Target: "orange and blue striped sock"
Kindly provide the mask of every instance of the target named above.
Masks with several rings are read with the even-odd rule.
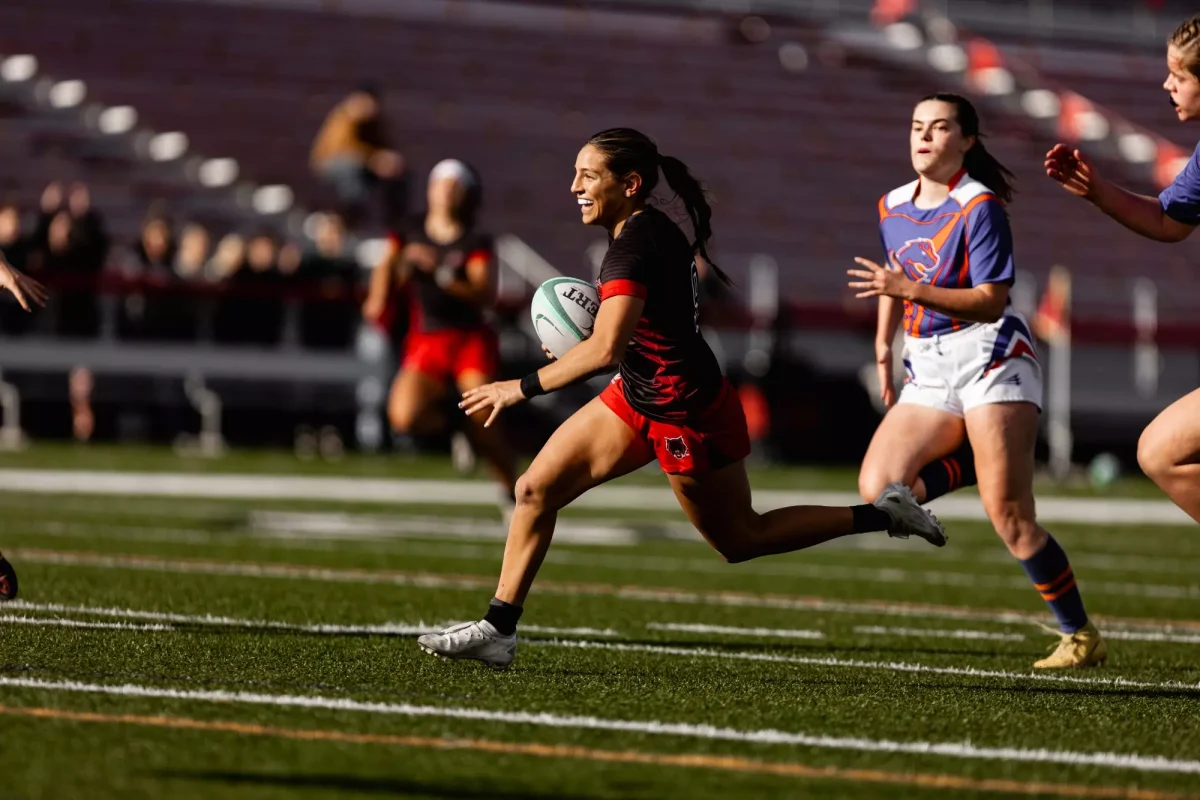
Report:
[[[1066,554],[1053,536],[1049,536],[1045,546],[1032,557],[1020,562],[1027,574],[1050,607],[1064,633],[1072,633],[1087,625],[1088,619],[1074,575]]]
[[[965,441],[959,448],[945,457],[926,465],[917,476],[924,482],[926,492],[924,502],[928,502],[958,489],[977,484],[977,479],[975,471],[974,455],[969,442]]]

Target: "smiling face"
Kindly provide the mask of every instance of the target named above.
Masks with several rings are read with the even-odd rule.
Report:
[[[607,160],[599,149],[587,144],[578,154],[575,165],[575,174],[570,191],[576,196],[583,224],[604,226],[610,230],[634,211],[638,201],[637,197],[642,185],[642,178],[636,172],[624,177],[615,175],[608,167]]]
[[[1177,117],[1181,121],[1196,120],[1200,119],[1200,78],[1188,68],[1188,53],[1175,45],[1169,45],[1167,53],[1168,76],[1162,87],[1168,92]]]
[[[939,100],[926,100],[918,104],[914,110],[910,138],[910,150],[913,168],[919,175],[941,183],[947,183],[962,168],[965,155],[976,142],[975,136],[965,136],[958,122],[955,106],[951,103]]]

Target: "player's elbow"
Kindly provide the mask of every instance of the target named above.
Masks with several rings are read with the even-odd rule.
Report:
[[[619,365],[624,355],[624,345],[618,342],[601,340],[595,340],[593,365],[596,371],[605,371],[613,369]]]

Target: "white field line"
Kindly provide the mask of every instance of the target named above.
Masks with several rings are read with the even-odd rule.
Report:
[[[824,657],[796,656],[766,653],[731,652],[711,649],[579,640],[569,641],[527,640],[525,645],[645,653],[693,658],[708,658],[894,672],[948,675],[1016,681],[1032,681],[1042,683],[1057,683],[1118,689],[1149,689],[1200,692],[1200,683],[1186,683],[1177,681],[1155,682],[1135,681],[1122,678],[1093,678],[1035,672],[1023,672],[1003,670],[988,670],[965,667],[943,667],[907,662],[870,661]]]
[[[935,638],[947,638],[969,640],[1011,641],[1024,641],[1027,637],[1021,634],[993,632],[961,629],[917,629],[900,627],[856,626],[853,630],[856,634],[873,635],[882,635],[900,637]]]
[[[371,479],[356,477],[300,477],[272,475],[159,473],[0,469],[0,484],[6,491],[29,493],[266,499],[285,499],[403,504],[496,505],[495,484],[477,481]],[[1043,498],[1038,503],[1039,518],[1045,523],[1064,522],[1087,524],[1195,525],[1185,513],[1166,500],[1067,498]],[[665,486],[605,486],[589,492],[575,502],[576,507],[675,510],[678,504]],[[797,504],[845,506],[862,503],[858,495],[851,492],[800,492],[763,490],[754,493],[755,505],[762,511]],[[930,506],[943,519],[986,520],[977,497],[943,497]]]
[[[212,690],[181,690],[129,684],[115,685],[0,677],[0,686],[47,691],[278,707],[321,709],[410,717],[453,719],[577,730],[594,730],[712,740],[779,745],[862,752],[895,753],[993,761],[1095,766],[1157,773],[1200,774],[1200,761],[1130,753],[1096,752],[976,746],[968,742],[897,741],[821,735],[765,729],[745,730],[707,725],[649,720],[628,720],[556,714],[374,702],[315,695],[290,695]]]
[[[653,622],[645,624],[647,629],[660,631],[735,636],[766,637],[815,640],[825,638],[825,634],[821,631],[801,629],[777,629],[758,627],[736,627],[716,625],[677,623],[660,623]]]
[[[112,622],[94,622],[55,618],[42,618],[13,615],[0,611],[0,624],[15,624],[46,627],[63,627],[89,629],[166,632],[175,630],[171,625],[159,624],[143,624]]]
[[[1200,635],[1163,632],[1145,632],[1141,631],[1113,630],[1107,629],[1101,631],[1106,639],[1123,640],[1147,642],[1159,642],[1189,644],[1200,644]]]
[[[29,611],[85,615],[126,619],[151,620],[169,623],[205,626],[280,630],[335,635],[379,635],[410,636],[442,630],[457,621],[434,623],[393,623],[350,625],[315,623],[296,623],[274,620],[251,619],[209,615],[193,615],[112,607],[103,607],[31,602],[16,600],[0,606],[0,622],[14,619],[8,612]],[[611,629],[559,627],[530,625],[521,625],[522,631],[557,636],[587,636],[614,637],[621,634]],[[114,623],[80,623],[78,627],[104,627]],[[175,630],[167,624],[160,630]]]
[[[1089,678],[1045,673],[935,666],[908,662],[869,661],[831,657],[814,657],[759,653],[731,652],[702,648],[579,640],[527,640],[523,643],[528,646],[575,648],[647,653],[692,658],[710,658],[912,673],[923,673],[1085,685],[1109,688],[1143,688],[1200,691],[1200,683],[1133,681],[1121,678]],[[188,615],[128,609],[29,603],[15,600],[4,607],[19,611],[49,611],[57,613],[78,613],[134,619],[147,619],[181,624],[189,623],[250,628],[270,628],[332,634],[359,634],[374,633],[411,636],[441,629],[452,623],[361,625],[296,624],[270,620],[256,620],[206,615]],[[753,635],[778,635],[782,632],[769,629],[731,628],[650,623],[646,627],[661,630],[715,633],[734,632]],[[585,634],[589,629],[521,626],[526,632]],[[77,627],[100,627],[114,624],[82,623]],[[781,631],[785,634],[812,634],[816,631]],[[70,624],[70,620],[54,619],[53,623]],[[10,618],[0,608],[0,621]],[[615,631],[605,629],[604,634],[620,635]]]
[[[1000,611],[899,601],[842,601],[813,597],[766,595],[729,591],[707,591],[585,583],[543,581],[538,584],[538,593],[553,595],[610,597],[633,601],[825,612],[1015,623],[1041,623],[1047,616],[1015,611]],[[178,560],[152,556],[111,555],[86,552],[61,552],[19,549],[11,550],[10,556],[31,563],[78,566],[157,572],[325,581],[329,582],[403,586],[421,589],[454,589],[467,590],[492,589],[495,579],[485,576],[386,572],[351,569],[337,569],[292,565]],[[1116,618],[1110,622],[1121,627],[1163,632],[1200,630],[1200,624],[1190,621],[1144,620]],[[1105,618],[1097,617],[1096,622],[1106,623]]]

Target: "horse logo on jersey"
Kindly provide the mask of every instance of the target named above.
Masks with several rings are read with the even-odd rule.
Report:
[[[682,459],[687,457],[691,454],[682,436],[677,437],[668,437],[664,439],[664,445],[668,453],[676,459]]]
[[[919,238],[906,241],[893,255],[894,260],[910,277],[919,282],[929,282],[936,273],[940,262],[940,256],[936,245],[933,240],[926,238]]]
[[[1032,335],[1023,321],[1017,316],[1006,316],[997,331],[988,365],[977,380],[981,380],[992,371],[1011,359],[1024,357],[1036,362],[1038,361]]]

